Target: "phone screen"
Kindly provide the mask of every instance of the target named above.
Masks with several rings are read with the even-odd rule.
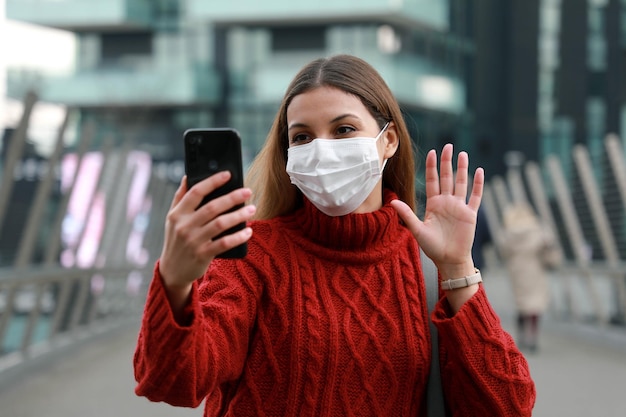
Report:
[[[218,172],[228,170],[231,174],[231,178],[226,184],[204,197],[199,207],[216,198],[224,195],[236,189],[243,187],[243,175],[241,151],[241,138],[236,130],[228,128],[221,128],[217,129],[189,129],[184,134],[185,170],[187,177],[187,183],[190,188],[204,179]],[[247,243],[239,246],[217,256],[219,257],[230,258],[244,257],[247,252]],[[241,223],[227,230],[213,239],[241,230],[245,227],[245,223]],[[236,210],[244,205],[239,205],[228,211]]]

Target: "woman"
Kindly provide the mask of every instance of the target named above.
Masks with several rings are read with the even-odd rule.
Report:
[[[550,298],[549,284],[544,259],[546,255],[559,254],[555,236],[550,232],[550,228],[541,225],[531,206],[525,203],[517,203],[510,206],[504,211],[503,220],[504,232],[501,239],[500,251],[504,259],[511,281],[517,312],[517,342],[518,346],[531,352],[536,352],[538,348],[540,316],[547,310]],[[557,264],[561,259],[556,259]]]
[[[250,188],[239,189],[194,211],[202,197],[226,182],[229,174],[216,174],[187,191],[184,180],[176,193],[167,217],[163,251],[154,271],[135,356],[136,393],[157,401],[196,408],[205,399],[205,416],[296,416],[385,416],[426,415],[426,386],[431,354],[425,288],[418,247],[436,263],[442,281],[464,277],[460,288],[444,291],[432,317],[439,331],[441,367],[447,409],[454,416],[530,416],[536,394],[526,361],[502,327],[481,286],[469,283],[479,280],[470,254],[484,177],[482,169],[476,171],[472,194],[466,204],[468,157],[463,151],[458,155],[457,176],[453,178],[452,145],[443,148],[439,175],[435,150],[426,157],[426,209],[423,223],[415,216],[413,147],[398,105],[382,78],[371,66],[358,58],[343,55],[314,61],[304,67],[290,84],[264,147],[249,170]],[[248,256],[238,260],[214,259],[219,253],[248,241]],[[212,240],[225,229],[256,217],[248,227],[234,235]],[[222,212],[253,197],[255,203],[228,214]]]

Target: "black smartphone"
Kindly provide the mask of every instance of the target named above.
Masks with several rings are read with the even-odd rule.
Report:
[[[240,134],[233,128],[212,128],[210,129],[188,129],[184,133],[185,172],[187,176],[187,184],[189,188],[206,178],[220,171],[230,171],[231,177],[227,183],[204,197],[199,207],[216,198],[224,195],[236,189],[243,187],[243,174],[241,144]],[[247,252],[247,242],[216,256],[222,258],[240,258],[245,256]],[[242,222],[219,235],[215,239],[235,232],[244,229],[246,224]],[[232,208],[228,213],[244,206],[242,204]]]

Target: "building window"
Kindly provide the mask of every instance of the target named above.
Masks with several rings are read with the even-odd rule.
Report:
[[[599,97],[589,97],[586,102],[586,122],[588,146],[591,158],[597,162],[601,158],[603,147],[603,141],[606,130],[606,118],[607,106],[603,99]],[[601,176],[602,170],[598,168],[602,164],[597,164],[597,174]]]
[[[620,123],[621,131],[620,135],[622,140],[622,144],[624,142],[624,138],[626,138],[626,104],[623,104],[621,110],[621,118]]]
[[[622,1],[621,16],[621,23],[620,28],[621,26],[621,31],[622,47],[626,48],[626,0]]]
[[[152,33],[108,33],[102,35],[101,42],[101,46],[102,60],[103,64],[111,64],[116,65],[125,59],[138,57],[150,57],[153,51],[152,42]]]
[[[315,50],[320,51],[326,49],[326,27],[322,26],[299,26],[297,27],[276,27],[271,29],[271,43],[273,52],[286,52]]]
[[[589,29],[587,41],[587,46],[588,52],[587,56],[588,60],[587,67],[598,72],[606,69],[607,53],[607,46],[604,34],[606,24],[604,20],[605,4],[605,0],[593,0],[589,3],[588,14],[588,21]]]

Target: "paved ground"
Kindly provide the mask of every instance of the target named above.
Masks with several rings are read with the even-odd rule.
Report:
[[[537,389],[537,401],[533,413],[533,417],[626,417],[626,328],[600,328],[596,325],[583,325],[558,321],[547,317],[542,324],[542,331],[540,339],[540,350],[534,354],[526,354]],[[505,275],[499,273],[490,278],[487,271],[485,287],[493,304],[501,318],[504,327],[513,335],[514,323],[513,303],[508,282]]]
[[[0,386],[0,417],[61,417],[107,416],[124,417],[148,416],[153,417],[202,416],[202,410],[173,408],[165,404],[154,404],[133,394],[134,383],[131,363],[137,328],[132,326],[95,339],[79,347],[73,347],[55,360],[43,364],[6,384]],[[622,417],[626,415],[626,330],[612,330],[547,320],[543,328],[540,351],[527,357],[539,392],[534,417],[562,416],[575,417]],[[507,330],[512,331],[513,313],[510,291],[506,277],[500,273],[485,272],[485,287]]]
[[[135,385],[132,370],[132,357],[138,327],[132,326],[113,331],[105,336],[101,336],[65,353],[52,363],[45,363],[37,370],[19,378],[13,386],[5,387],[0,394],[0,416],[5,417],[141,417],[171,417],[202,416],[202,409],[191,409],[175,408],[163,403],[152,403],[144,398],[135,396],[133,390]]]

